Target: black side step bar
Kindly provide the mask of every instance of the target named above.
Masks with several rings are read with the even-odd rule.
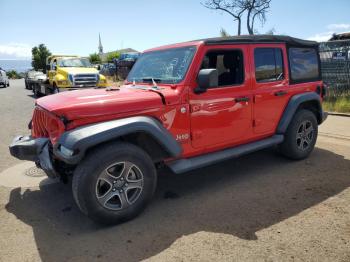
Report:
[[[225,160],[232,158],[237,157],[275,145],[280,144],[284,139],[284,135],[275,135],[266,139],[235,147],[212,153],[191,158],[187,159],[183,159],[174,161],[168,164],[169,168],[176,174],[182,173],[216,163]]]

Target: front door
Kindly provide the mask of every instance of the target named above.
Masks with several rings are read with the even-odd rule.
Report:
[[[48,74],[50,85],[53,85],[54,78],[56,74],[57,66],[57,60],[55,59],[51,62],[50,67],[50,69],[48,73]]]
[[[217,69],[219,77],[219,84],[217,87],[208,89],[205,93],[196,94],[192,91],[190,94],[191,118],[191,134],[193,147],[198,148],[213,148],[221,145],[228,146],[233,143],[243,142],[249,137],[252,132],[252,97],[248,79],[247,60],[248,49],[245,46],[236,45],[223,47],[221,46],[210,46],[204,51],[201,67],[197,70],[210,68]]]

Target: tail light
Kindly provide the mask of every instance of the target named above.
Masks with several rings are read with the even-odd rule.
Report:
[[[317,86],[316,91],[316,93],[320,95],[321,98],[324,98],[325,97],[327,93],[327,89],[328,87],[326,83],[321,84],[323,85]]]

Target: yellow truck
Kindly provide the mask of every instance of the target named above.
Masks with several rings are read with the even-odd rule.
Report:
[[[87,58],[77,56],[57,55],[52,55],[47,58],[46,63],[47,79],[46,83],[40,83],[33,88],[34,95],[36,96],[52,94],[64,91],[77,90],[77,89],[99,87],[107,87],[107,82],[105,76],[99,74],[98,70],[93,67],[92,66]]]

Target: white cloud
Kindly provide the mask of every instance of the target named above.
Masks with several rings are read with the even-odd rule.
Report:
[[[327,41],[331,38],[334,33],[341,33],[347,30],[350,30],[350,24],[341,23],[339,24],[330,24],[326,26],[326,30],[323,32],[314,34],[306,39],[311,40],[319,42]]]
[[[0,58],[9,59],[26,58],[30,58],[31,56],[31,48],[30,46],[26,44],[15,43],[11,43],[9,44],[0,44]]]
[[[334,31],[341,30],[349,30],[350,28],[350,24],[329,24],[327,27],[328,30],[336,30]]]
[[[328,41],[332,36],[333,33],[335,33],[331,31],[329,32],[318,33],[314,35],[307,38],[307,40],[311,40],[315,41],[320,42]]]

